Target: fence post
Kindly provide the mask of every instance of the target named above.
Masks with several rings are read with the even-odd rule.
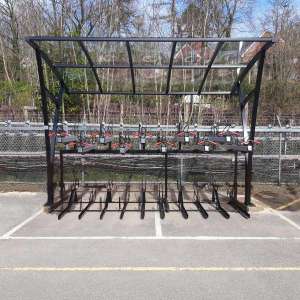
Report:
[[[83,158],[81,158],[81,180],[83,187],[85,183],[85,159]]]
[[[282,165],[281,167],[282,156],[281,158],[282,152],[282,134],[280,131],[279,138],[279,154],[278,169],[278,185],[281,185],[281,171]]]

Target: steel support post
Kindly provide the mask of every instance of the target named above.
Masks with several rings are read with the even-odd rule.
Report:
[[[278,163],[278,185],[281,185],[281,177],[282,161],[282,133],[280,133],[279,136],[279,155],[278,160],[279,158]]]
[[[54,198],[53,174],[54,167],[53,162],[51,158],[51,144],[49,134],[49,117],[48,112],[47,99],[43,67],[42,59],[40,51],[36,49],[36,56],[38,72],[40,86],[40,90],[42,105],[42,110],[44,123],[45,143],[46,153],[47,175],[47,201],[44,206],[49,206],[50,208],[53,206]]]
[[[165,175],[164,173],[165,179],[165,188],[164,195],[165,193],[164,197],[165,201],[167,201],[168,193],[167,191],[168,187],[168,155],[169,154],[165,153]]]
[[[52,136],[50,139],[50,141],[51,149],[50,147],[51,153],[51,159],[54,165],[55,155],[55,148],[57,137],[58,123],[60,120],[60,115],[63,95],[64,93],[64,89],[62,85],[61,84],[58,96],[55,96],[54,100],[55,108],[53,119],[53,126],[52,130],[54,134]]]
[[[259,100],[261,84],[263,72],[263,68],[265,56],[265,50],[261,52],[261,53],[258,65],[257,75],[255,88],[253,105],[252,109],[251,124],[249,139],[249,144],[252,145],[252,150],[253,148],[254,141],[255,135],[256,123],[257,115]],[[245,205],[247,206],[251,205],[251,189],[252,175],[253,155],[253,151],[250,151],[246,160],[245,165]]]
[[[63,155],[63,151],[60,151],[60,200],[63,201],[64,199],[64,189],[65,191],[64,182],[64,166]]]
[[[238,86],[238,92],[240,105],[241,117],[243,132],[243,134],[244,142],[248,142],[249,135],[248,134],[248,102],[245,102],[246,98],[240,84]]]
[[[238,153],[237,150],[234,154],[234,176],[233,189],[233,193],[234,201],[237,201],[238,187],[237,183],[238,169]]]

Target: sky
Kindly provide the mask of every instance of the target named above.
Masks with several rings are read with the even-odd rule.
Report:
[[[270,9],[270,0],[252,0],[253,2],[252,19],[253,27],[248,24],[235,24],[236,28],[233,30],[232,35],[233,37],[248,36],[250,37],[259,36],[263,31],[261,24],[263,19],[265,15]],[[138,5],[140,10],[146,11],[150,15],[152,14],[152,10],[148,0],[137,0]],[[292,4],[299,16],[300,16],[300,0],[289,0]],[[169,9],[167,5],[161,9]],[[166,10],[166,14],[170,13]],[[170,3],[167,0],[166,3]]]
[[[254,28],[250,28],[249,26],[245,25],[238,25],[241,27],[238,29],[233,30],[233,36],[259,36],[262,32],[261,22],[264,18],[264,16],[268,11],[270,8],[270,1],[268,0],[255,0],[253,9],[252,14]],[[293,6],[298,14],[299,16],[300,14],[300,0],[291,0]]]

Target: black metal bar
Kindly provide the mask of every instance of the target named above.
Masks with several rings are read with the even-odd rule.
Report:
[[[99,91],[102,92],[101,82],[97,73],[96,69],[94,68],[94,64],[92,59],[87,48],[85,46],[82,41],[78,41],[79,44],[87,59],[90,67],[91,67],[93,73],[97,83]]]
[[[132,209],[127,209],[126,212],[132,212],[139,213],[140,211],[140,209],[136,208]],[[145,209],[145,212],[159,212],[159,210],[154,208],[155,209]],[[68,212],[76,212],[80,213],[82,211],[78,208],[74,209],[72,209]],[[194,208],[196,209],[186,209],[187,212],[199,212],[198,209]],[[101,210],[97,209],[89,209],[88,212],[98,212]],[[116,209],[107,209],[106,212],[116,212]],[[178,208],[173,208],[175,209],[171,209],[170,212],[177,212],[178,214]],[[58,210],[54,210],[54,212],[61,212]],[[213,210],[208,210],[209,212],[211,211],[215,211],[215,209]]]
[[[54,135],[51,137],[49,137],[49,129],[48,132],[48,136],[50,145],[49,149],[50,163],[49,167],[47,164],[47,177],[50,182],[51,182],[52,188],[51,187],[52,193],[52,202],[51,206],[53,206],[54,198],[54,184],[53,179],[54,175],[54,171],[55,149],[57,131],[60,113],[61,104],[64,91],[64,89],[62,85],[61,84],[58,96],[54,96],[53,100],[55,104],[55,110],[53,120],[52,131],[53,129]],[[60,190],[60,195],[62,202],[64,198],[63,167],[64,169],[63,162],[63,151],[60,151],[60,185],[61,183]],[[45,94],[47,95],[48,90],[45,86]],[[46,108],[47,106],[47,100],[46,102]],[[48,196],[49,198],[49,193]],[[76,196],[77,198],[77,193]]]
[[[120,219],[123,219],[127,206],[129,202],[127,199],[124,203],[120,216]]]
[[[58,69],[62,68],[87,68],[85,69],[93,68],[98,69],[96,68],[105,69],[130,69],[131,67],[130,65],[126,64],[94,64],[92,68],[89,64],[75,64],[61,63],[52,64]],[[134,69],[169,69],[170,65],[165,65],[145,64],[136,64],[132,65],[133,70]],[[246,64],[212,64],[211,69],[240,69],[244,68],[248,65]],[[207,69],[208,65],[176,65],[172,64],[172,70],[177,69]]]
[[[207,219],[208,218],[208,214],[200,202],[198,198],[197,196],[197,198],[194,202],[195,205],[200,213],[204,219]]]
[[[67,206],[62,210],[58,216],[58,220],[60,220],[71,208],[74,203],[77,196],[76,193],[76,188],[72,187],[72,188],[69,200]]]
[[[64,89],[67,94],[69,93],[69,90],[65,83],[63,79],[63,77],[59,70],[54,66],[52,61],[49,57],[33,40],[34,39],[26,39],[26,40],[32,47],[34,49],[39,52],[40,57],[42,58],[52,71],[56,77],[60,84]]]
[[[238,174],[238,152],[235,152],[234,171],[233,187],[232,191],[229,193],[230,201],[227,203],[230,205],[239,213],[245,218],[250,218],[250,215],[247,210],[247,206],[246,206],[239,202],[237,198],[238,190],[237,180]]]
[[[170,82],[172,70],[174,56],[175,54],[177,42],[173,42],[172,47],[170,59],[168,71],[167,80],[166,90],[166,94],[168,94],[170,90]]]
[[[234,199],[233,200],[237,201],[238,187],[237,181],[238,175],[238,154],[237,150],[234,154],[234,171],[233,188],[233,195]]]
[[[260,58],[258,67],[256,83],[254,95],[254,99],[253,104],[251,122],[251,126],[249,138],[253,141],[255,137],[255,135],[256,121],[258,108],[260,91],[262,78],[263,74],[263,69],[265,57],[265,51],[263,51]]]
[[[131,204],[140,204],[140,200],[136,201],[130,201]],[[147,201],[147,203],[151,204],[155,204],[158,202],[153,200],[154,201]],[[194,201],[186,201],[183,203],[188,204],[194,204]],[[113,201],[110,203],[114,204],[118,204],[120,202],[118,201]],[[86,201],[82,201],[82,204],[87,204],[90,202],[85,200]],[[119,207],[114,210],[119,211],[121,210],[121,207]],[[95,204],[100,204],[100,201],[95,201]],[[137,211],[140,211],[140,209],[137,209]],[[178,211],[178,209],[176,210],[175,208],[175,211]],[[80,208],[79,211],[81,211]],[[196,208],[195,211],[197,211]],[[101,200],[102,202],[102,197]]]
[[[103,209],[100,215],[100,219],[103,219],[104,215],[108,208],[109,203],[113,202],[112,201],[112,192],[110,188],[107,191],[106,199],[105,200],[105,204]]]
[[[124,198],[123,207],[120,215],[120,219],[123,219],[124,215],[126,211],[127,206],[129,202],[129,197],[130,197],[129,193],[130,185],[128,184],[127,183],[124,194]]]
[[[224,218],[229,219],[230,217],[230,216],[226,211],[221,205],[220,203],[219,196],[218,192],[215,186],[213,184],[212,193],[212,197],[213,201],[215,204],[216,209]]]
[[[163,203],[161,196],[159,196],[158,203],[159,210],[160,214],[160,218],[163,219],[165,218],[165,213]]]
[[[164,197],[163,199],[163,203],[165,212],[167,212],[168,213],[170,209],[169,210],[169,206],[168,199]]]
[[[64,167],[63,152],[61,151],[59,152],[60,156],[60,199],[63,200],[64,198],[65,185],[64,184]]]
[[[119,150],[113,150],[105,149],[101,150],[95,149],[89,152],[84,154],[84,155],[105,154],[106,154],[123,157],[131,155],[153,155],[158,156],[164,155],[159,151],[161,150],[149,149],[143,150],[133,149],[129,149],[124,156],[122,153],[121,155]],[[224,154],[231,152],[238,151],[245,153],[249,152],[248,147],[247,145],[236,145],[232,144],[234,145],[224,145],[223,147],[224,149],[209,152],[217,155]],[[201,148],[197,149],[184,149],[180,151],[178,150],[173,149],[168,150],[168,154],[174,156],[180,156],[186,154],[206,154],[208,153],[204,151],[204,148]],[[79,153],[75,150],[63,150],[63,153],[70,154],[76,154],[83,155],[82,153]]]
[[[198,89],[198,95],[200,95],[202,94],[202,90],[206,81],[208,74],[214,61],[218,54],[224,43],[223,41],[219,41],[217,45],[211,58],[208,65],[207,70],[206,68],[205,73]]]
[[[165,153],[164,168],[164,192],[163,203],[165,212],[167,212],[169,211],[168,194],[168,155],[169,154]]]
[[[141,212],[140,217],[142,219],[144,219],[145,215],[145,209],[146,199],[145,190],[143,186],[142,189],[140,197],[140,214]]]
[[[135,94],[135,79],[134,74],[133,63],[131,51],[130,45],[129,41],[126,41],[126,46],[128,55],[128,59],[131,72],[132,86],[132,93]]]
[[[78,219],[81,219],[83,215],[87,212],[91,205],[95,202],[96,198],[96,192],[94,189],[91,193],[90,197],[90,201],[89,202],[86,206],[80,213],[78,216]]]
[[[52,160],[54,160],[55,154],[55,150],[56,138],[60,113],[61,106],[63,94],[64,94],[64,90],[63,86],[60,86],[60,88],[58,96],[55,96],[55,108],[53,120],[53,125],[52,127],[54,134],[50,140],[51,142],[51,156]]]
[[[163,201],[162,190],[161,192],[160,188],[159,186],[158,197],[158,201],[157,201],[160,214],[160,218],[163,219],[165,218],[165,213]]]
[[[206,219],[208,218],[208,214],[202,205],[200,201],[198,193],[198,189],[199,187],[197,183],[194,183],[194,194],[195,200],[193,202],[197,209],[205,220]]]
[[[231,94],[233,94],[237,92],[239,86],[245,77],[248,73],[250,69],[251,69],[258,59],[260,59],[262,53],[265,53],[266,50],[272,46],[273,42],[271,41],[269,41],[257,52],[247,65],[247,67],[242,70],[241,71],[235,82],[234,82],[231,90]]]
[[[28,36],[24,39],[29,43],[31,41],[78,41],[99,42],[103,41],[110,42],[124,42],[128,41],[135,42],[192,42],[217,42],[221,41],[226,42],[238,42],[242,41],[247,42],[275,42],[275,39],[272,37],[239,37],[233,38],[205,37],[207,38],[200,37],[196,37],[192,38],[188,37],[95,37],[89,36],[85,37],[77,36],[72,37],[62,36]]]
[[[182,187],[181,185],[178,192],[178,203],[179,209],[184,219],[188,219],[188,214],[184,206],[183,196],[183,192]]]
[[[245,106],[249,101],[254,94],[255,93],[255,89],[251,90],[246,96],[245,95],[243,100],[240,104],[243,109]]]
[[[248,211],[247,210],[247,206],[246,206],[238,201],[233,199],[227,203],[232,206],[235,210],[245,218],[248,219],[250,218],[250,215]]]
[[[263,70],[265,55],[266,50],[265,49],[262,53],[261,51],[257,73],[256,83],[255,88],[254,99],[252,108],[251,125],[249,138],[250,140],[250,145],[254,146],[253,145],[253,143],[255,136],[255,132],[257,115],[259,100],[260,91],[263,72]],[[248,153],[248,159],[246,160],[245,181],[245,205],[247,206],[251,204],[251,193],[252,171],[253,151],[252,151]]]
[[[38,72],[41,98],[42,102],[42,107],[43,117],[45,129],[44,131],[45,135],[46,160],[47,168],[47,201],[45,205],[49,206],[50,210],[54,202],[54,198],[53,175],[53,163],[51,159],[51,146],[49,134],[49,120],[47,102],[47,97],[45,87],[45,82],[43,68],[42,59],[40,51],[36,49],[36,56]]]
[[[71,90],[70,89],[69,94],[80,95],[90,94],[92,95],[96,94],[96,95],[100,94],[107,95],[126,95],[130,96],[131,95],[153,95],[151,96],[159,95],[157,96],[162,95],[162,96],[167,95],[181,96],[188,95],[198,95],[198,92],[170,92],[167,94],[163,92],[134,92],[136,93],[128,92],[117,91],[105,92],[101,93],[100,91],[96,91],[76,90]],[[203,92],[202,90],[201,95],[219,95],[230,96],[232,92],[228,91],[211,91]]]

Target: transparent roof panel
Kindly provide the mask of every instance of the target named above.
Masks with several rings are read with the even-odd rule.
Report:
[[[222,46],[217,55],[214,61],[214,64],[237,64],[239,61],[239,43],[235,42],[225,42]]]
[[[105,68],[97,68],[97,72],[99,79],[100,79],[103,92],[132,92],[132,84],[130,72],[130,69],[125,69]]]
[[[167,70],[163,69],[136,69],[135,72],[136,92],[165,92],[166,90],[167,78]]]
[[[159,41],[151,38],[146,41],[134,39],[101,41],[94,38],[87,38],[88,40],[84,38],[70,38],[46,37],[44,41],[33,37],[32,39],[43,52],[47,54],[51,62],[62,72],[66,84],[70,90],[96,92],[100,90],[93,72],[97,72],[103,92],[122,92],[131,93],[133,89],[128,50],[129,43],[134,68],[135,88],[137,93],[149,92],[154,93],[165,93],[167,86],[168,70],[174,42],[163,38]],[[197,92],[206,72],[205,68],[209,64],[219,42],[210,40],[200,41],[181,39],[176,42],[170,84],[170,92]],[[258,42],[245,41],[241,42],[234,40],[224,42],[213,63],[213,67],[209,72],[202,90],[206,92],[214,92],[231,91],[231,85],[235,82],[239,71],[237,64],[246,65],[262,48],[266,44],[266,40]],[[85,49],[87,50],[91,60],[86,56]],[[95,68],[90,68],[91,61]],[[55,38],[55,41],[48,41]]]
[[[67,85],[71,90],[75,90],[77,91],[81,90],[86,91],[91,91],[98,90],[98,86],[94,75],[92,71],[92,69],[88,68],[89,69],[77,68],[65,68],[63,74],[64,80]]]
[[[209,72],[202,90],[205,92],[218,91],[231,91],[231,88],[234,82],[237,77],[237,72],[236,70],[228,69],[211,69],[210,72]]]
[[[154,65],[168,65],[170,61],[170,57],[171,53],[172,43],[168,42],[155,42],[157,43],[150,42],[144,43],[146,42],[130,42],[130,46],[132,54],[133,64]]]
[[[85,56],[78,42],[72,41],[60,41],[62,42],[54,41],[43,41],[41,42],[37,42],[37,43],[42,51],[43,50],[49,57],[53,62],[55,64],[59,63],[74,64],[80,64],[84,63],[84,60]]]
[[[176,50],[175,52],[173,64],[176,65],[203,65],[208,64],[208,63],[214,52],[214,50],[217,44],[216,42],[206,43],[208,42],[191,42],[185,43],[179,42],[176,46]]]
[[[197,91],[204,74],[204,70],[200,69],[173,69],[171,75],[170,90],[173,92],[193,92]]]
[[[125,42],[84,42],[84,44],[88,51],[91,57],[94,64],[99,64],[104,65],[108,64],[117,65],[125,65],[123,64],[129,65],[128,54]]]

